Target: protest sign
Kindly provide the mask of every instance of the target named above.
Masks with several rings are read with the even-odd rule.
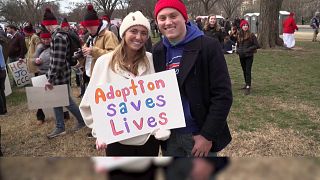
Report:
[[[152,132],[157,129],[170,129],[182,127],[185,127],[185,121],[176,75],[174,70],[172,70],[149,75],[137,77],[133,79],[129,79],[124,81],[120,81],[114,84],[110,83],[96,86],[89,89],[89,96],[91,109],[94,121],[94,128],[98,139],[107,144]]]
[[[5,87],[5,96],[9,96],[12,92],[11,85],[10,84],[9,77],[7,73],[7,70],[6,72]]]
[[[26,85],[31,83],[30,79],[31,77],[32,76],[28,73],[27,68],[26,60],[22,60],[24,61],[19,61],[13,62],[8,64],[8,66],[17,85],[18,87],[22,87]]]
[[[52,86],[55,87],[51,90],[47,90],[47,92],[44,87],[26,87],[27,98],[28,104],[29,109],[50,108],[64,106],[69,106],[68,89],[67,85],[58,85],[56,86]]]
[[[45,76],[47,75],[39,75],[41,76],[32,77],[31,79],[33,87],[45,87],[45,85],[48,81],[47,77]]]

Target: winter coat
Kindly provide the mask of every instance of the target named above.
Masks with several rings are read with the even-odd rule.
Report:
[[[38,68],[34,65],[33,60],[34,54],[36,50],[37,45],[40,43],[40,37],[35,34],[34,34],[30,37],[27,38],[30,40],[26,40],[28,51],[26,56],[27,60],[27,65],[29,74],[30,73],[36,73],[38,70]]]
[[[190,106],[191,115],[197,122],[199,126],[201,135],[213,143],[211,152],[217,152],[221,150],[229,144],[231,140],[231,136],[227,122],[227,117],[231,107],[232,101],[231,83],[225,59],[219,43],[218,41],[206,36],[199,36],[199,37],[185,44],[177,78],[181,95],[188,99]],[[153,53],[154,64],[156,72],[166,71],[166,54],[167,50],[162,41],[160,41],[154,46]]]
[[[252,32],[249,37],[250,38],[245,39],[242,41],[241,42],[242,36],[241,38],[242,33],[239,33],[237,39],[237,53],[238,53],[240,57],[248,57],[253,56],[257,49],[259,49],[259,45],[256,37]]]
[[[283,25],[283,33],[293,34],[296,31],[294,30],[298,30],[298,28],[294,19],[292,16],[290,16],[284,20]]]

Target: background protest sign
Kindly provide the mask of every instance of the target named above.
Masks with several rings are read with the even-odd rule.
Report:
[[[47,90],[47,92],[44,87],[26,87],[26,91],[28,104],[29,109],[50,108],[64,106],[69,106],[68,89],[67,85],[58,85],[56,86],[52,86],[55,87],[51,90]]]
[[[18,61],[8,64],[8,66],[16,83],[18,87],[22,87],[28,84],[30,84],[31,80],[30,82],[31,75],[28,73],[27,68],[26,60],[22,60],[24,61]]]
[[[5,87],[5,96],[9,96],[12,92],[11,85],[10,84],[9,77],[7,73],[7,70],[6,72]]]
[[[94,128],[98,139],[107,144],[152,132],[157,129],[170,129],[182,127],[185,127],[185,121],[176,75],[174,70],[167,71],[117,82],[117,84],[103,84],[89,89],[90,97],[89,95],[91,109],[94,121]]]
[[[32,77],[31,79],[33,87],[45,87],[45,85],[48,81],[47,77],[45,76],[47,75],[39,75],[41,76]]]

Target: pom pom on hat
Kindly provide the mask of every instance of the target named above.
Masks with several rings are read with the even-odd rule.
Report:
[[[66,18],[63,18],[61,25],[62,29],[64,27],[70,27],[70,26]]]
[[[120,27],[119,32],[120,37],[123,38],[124,34],[126,31],[128,29],[133,26],[138,25],[140,25],[146,27],[148,31],[148,36],[150,33],[150,24],[148,20],[140,11],[135,11],[137,12],[132,12],[127,15],[123,20]]]
[[[58,23],[57,19],[56,18],[53,13],[52,13],[50,8],[46,8],[45,11],[42,23],[44,26],[53,25],[57,25]]]
[[[46,26],[53,25],[58,25],[58,23],[57,18],[52,14],[54,13],[52,13],[50,8],[46,8],[45,12],[44,12],[42,24]]]
[[[101,22],[100,21],[98,17],[97,13],[94,9],[92,4],[89,4],[87,7],[87,11],[84,17],[84,21],[81,22],[81,25],[85,26],[83,27],[94,26],[99,26]]]

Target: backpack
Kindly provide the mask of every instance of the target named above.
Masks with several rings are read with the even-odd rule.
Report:
[[[117,26],[113,24],[108,24],[107,27],[108,25],[108,29],[111,33],[112,31],[117,37],[120,43],[121,39],[120,34],[119,35],[119,30],[118,26]],[[113,30],[110,28],[115,27],[117,31],[117,33],[114,33]]]
[[[69,41],[69,52],[67,57],[66,60],[69,65],[70,66],[74,66],[78,63],[77,58],[73,58],[75,52],[79,52],[79,48],[81,51],[81,45],[79,37],[74,33],[74,35],[70,30],[69,32],[61,31],[56,32],[59,33],[67,35],[67,37]]]

